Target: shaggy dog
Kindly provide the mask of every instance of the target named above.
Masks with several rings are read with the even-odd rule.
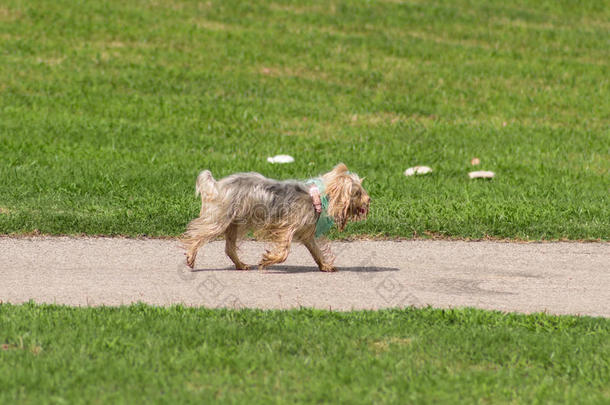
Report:
[[[273,242],[273,250],[267,250],[258,264],[260,269],[286,261],[291,243],[294,239],[306,246],[321,271],[336,271],[328,244],[322,242],[321,235],[335,223],[339,230],[343,230],[348,221],[356,221],[365,219],[369,211],[370,198],[362,186],[362,178],[348,170],[342,162],[331,171],[319,177],[305,182],[295,181],[279,181],[267,178],[257,173],[238,173],[216,181],[209,170],[201,171],[196,182],[196,192],[201,195],[202,205],[199,217],[191,221],[181,241],[186,250],[186,261],[188,266],[193,268],[198,250],[202,245],[222,235],[226,238],[225,252],[239,270],[248,270],[248,266],[239,259],[237,252],[237,241],[249,231],[253,231],[256,239]]]

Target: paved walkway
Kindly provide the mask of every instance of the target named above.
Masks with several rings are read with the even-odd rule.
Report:
[[[320,273],[304,247],[294,245],[286,264],[271,267],[267,272],[233,270],[230,261],[224,254],[224,242],[214,242],[202,248],[194,272],[185,267],[183,252],[174,240],[140,240],[116,238],[0,238],[0,301],[15,303],[29,301],[75,305],[121,305],[139,301],[161,305],[180,303],[213,307],[291,308],[303,306],[337,310],[372,309],[413,305],[445,308],[466,306],[528,313],[542,311],[555,314],[575,314],[610,317],[610,243],[526,243],[423,241],[381,241],[333,243],[339,273]],[[250,264],[256,263],[264,248],[262,243],[246,242],[241,246],[241,259]]]

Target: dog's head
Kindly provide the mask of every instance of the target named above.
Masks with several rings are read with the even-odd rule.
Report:
[[[362,185],[363,180],[357,174],[349,172],[346,164],[340,163],[330,172],[322,176],[329,202],[328,213],[336,222],[339,230],[343,230],[348,221],[356,221],[363,220],[368,216],[370,201],[370,197]]]

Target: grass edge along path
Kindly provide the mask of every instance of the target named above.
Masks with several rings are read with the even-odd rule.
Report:
[[[265,1],[93,1],[3,0],[0,10],[0,234],[60,234],[178,236],[197,213],[199,202],[192,192],[198,170],[209,168],[217,179],[237,171],[256,171],[274,179],[307,178],[328,171],[341,160],[362,176],[374,203],[368,221],[348,226],[345,234],[332,233],[331,239],[371,234],[387,237],[438,236],[476,239],[485,237],[536,240],[610,238],[609,98],[607,24],[610,17],[607,1],[579,3],[536,0],[508,5],[501,1]],[[476,169],[496,171],[493,181],[470,181],[467,172]],[[406,178],[402,171],[418,164],[434,168],[429,175]],[[271,165],[265,159],[279,153],[294,155],[295,164]],[[472,157],[480,158],[481,165],[470,166]]]
[[[119,307],[69,307],[28,303],[23,305],[0,304],[0,402],[46,403],[99,401],[129,403],[216,400],[224,402],[416,402],[560,402],[603,403],[609,398],[610,319],[538,314],[521,315],[471,309],[438,310],[429,308],[347,312],[343,313],[306,309],[283,311],[242,310],[222,310],[176,306],[164,308],[141,304]]]

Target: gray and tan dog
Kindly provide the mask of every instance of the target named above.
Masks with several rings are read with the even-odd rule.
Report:
[[[197,178],[196,190],[203,200],[199,217],[191,221],[181,241],[186,249],[187,265],[193,268],[199,247],[223,234],[226,240],[225,252],[234,263],[237,269],[246,270],[250,268],[237,256],[237,241],[252,230],[257,240],[271,241],[275,247],[264,254],[258,265],[260,269],[285,261],[288,255],[291,242],[296,241],[303,243],[312,255],[321,271],[336,271],[332,255],[317,236],[316,228],[325,217],[331,225],[334,220],[339,230],[343,230],[347,222],[365,219],[369,211],[370,198],[362,186],[362,180],[341,163],[330,172],[308,182],[272,180],[257,173],[238,173],[216,181],[209,170],[202,171]]]

